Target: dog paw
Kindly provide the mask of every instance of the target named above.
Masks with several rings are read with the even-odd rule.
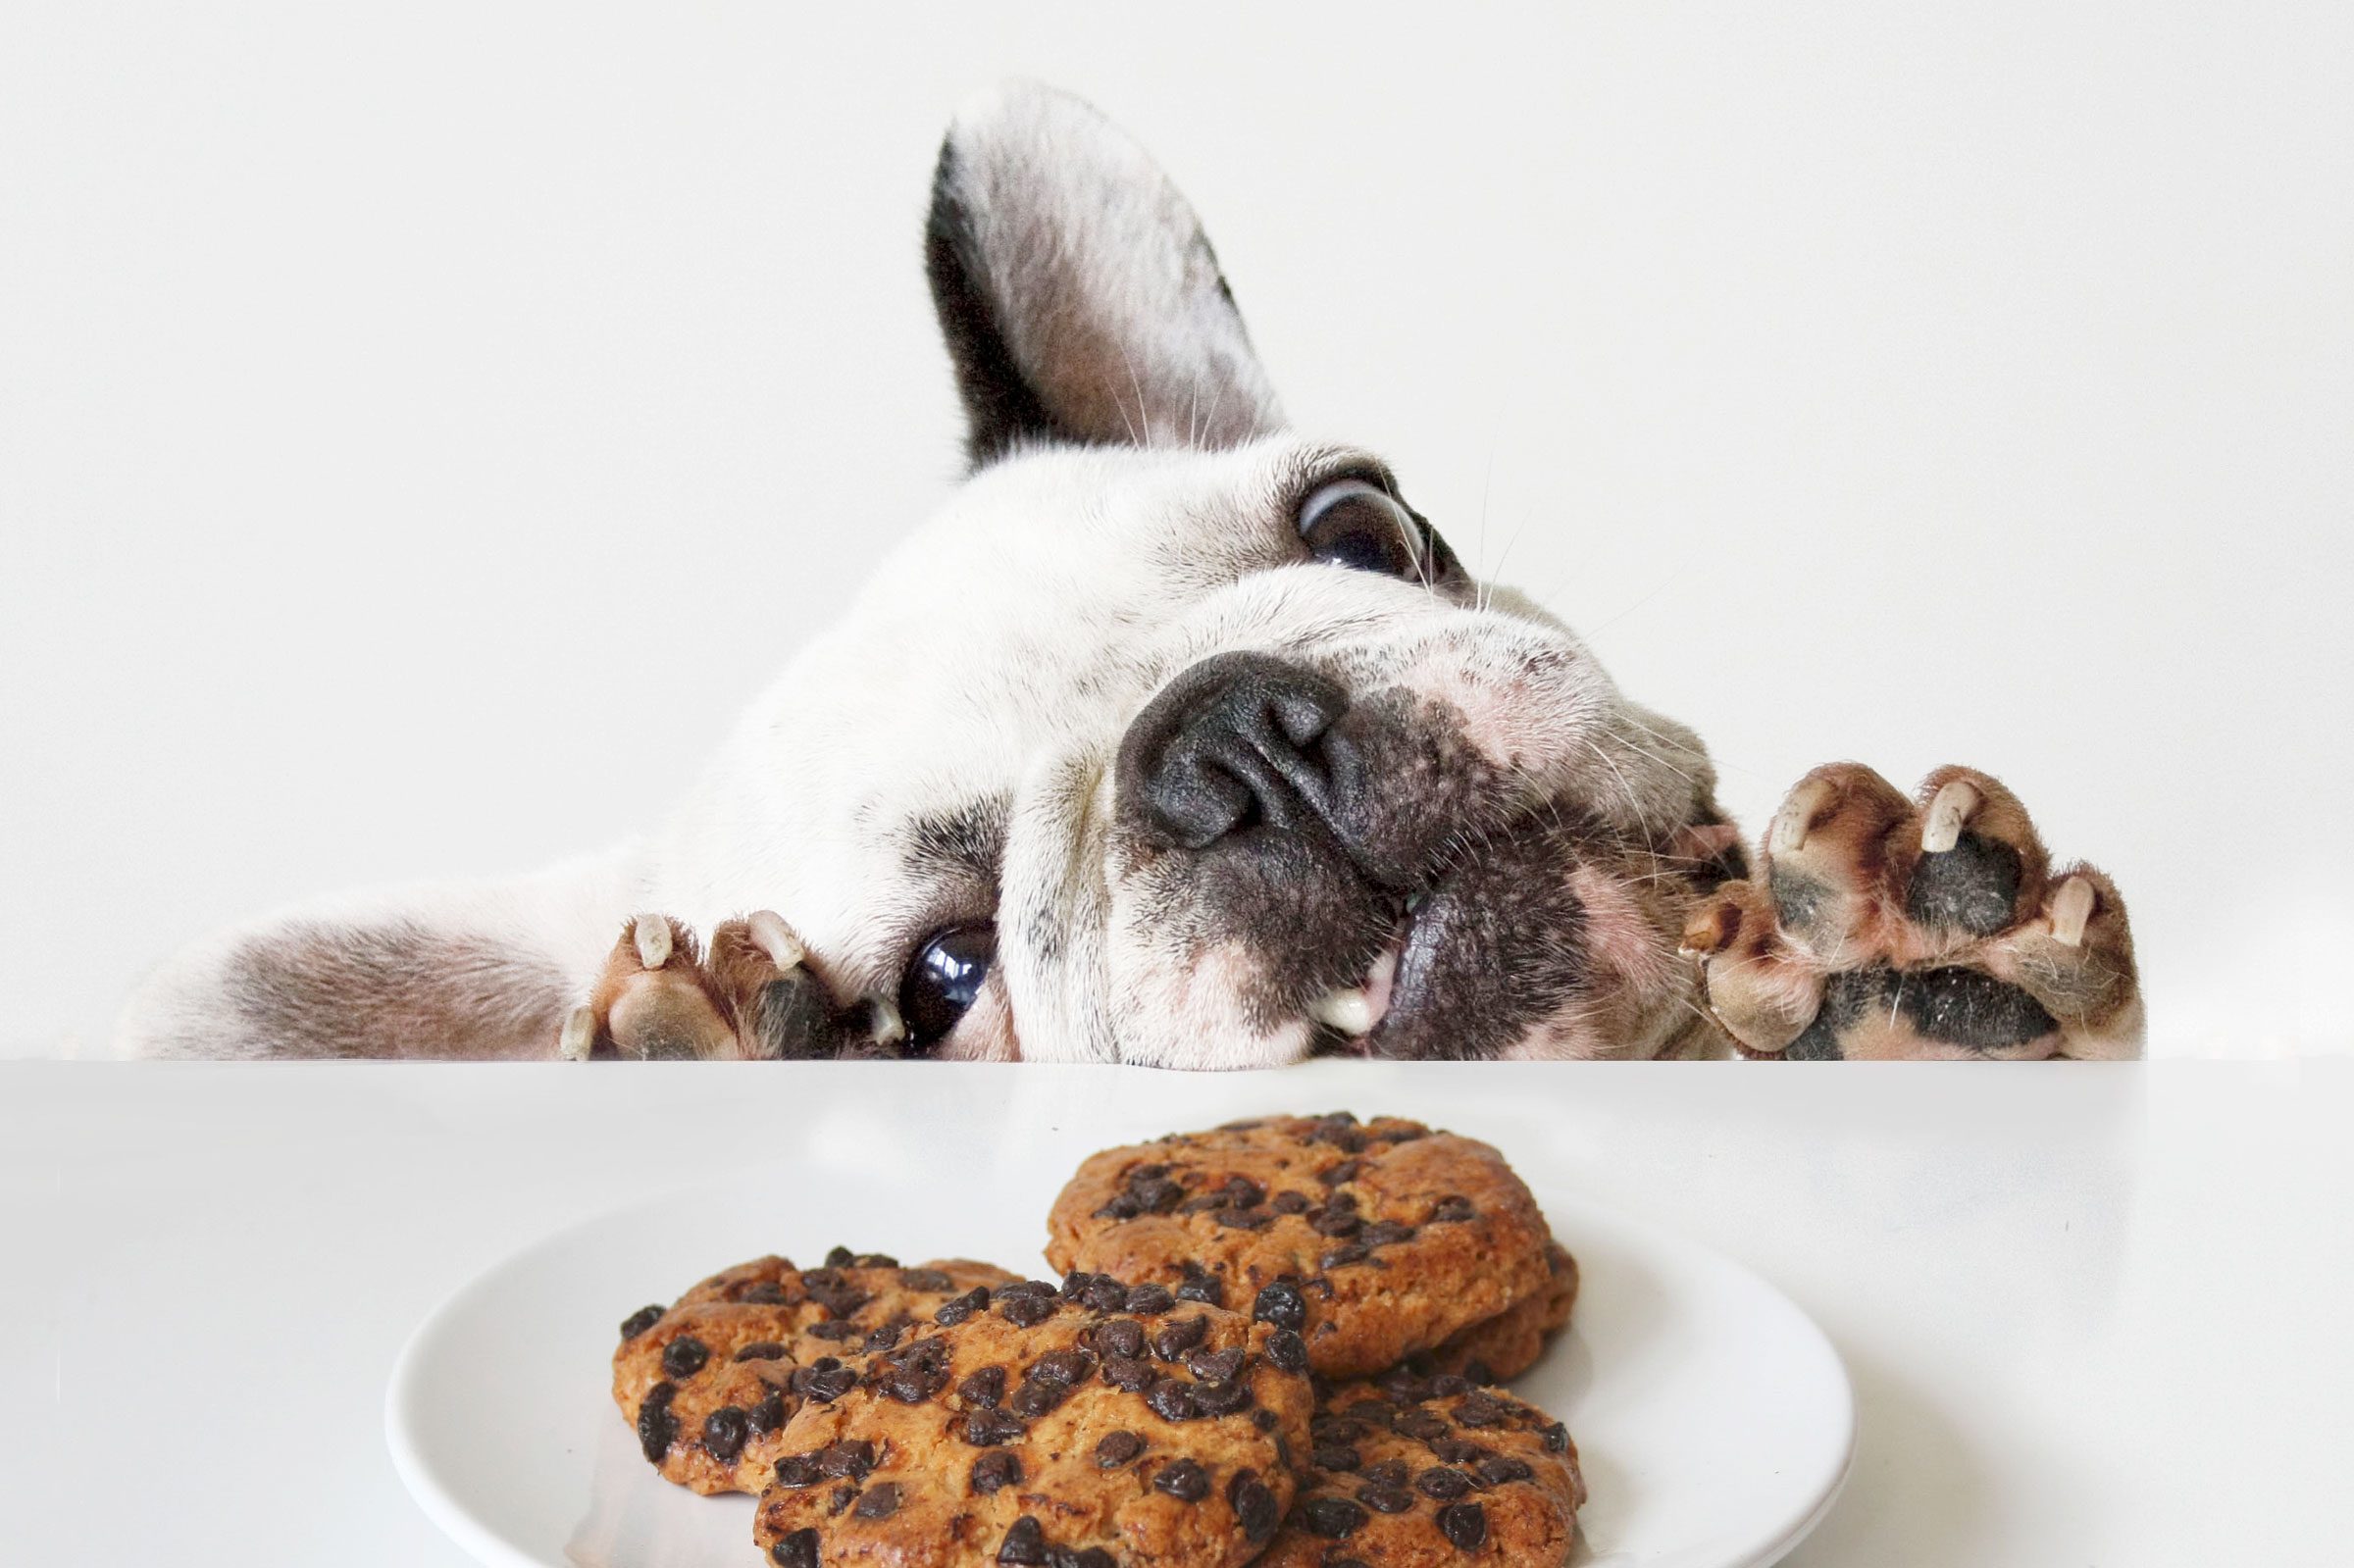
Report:
[[[1955,766],[1937,771],[1911,800],[1867,767],[1838,763],[1812,772],[1792,790],[1766,832],[1755,878],[1718,887],[1687,924],[1683,948],[1701,958],[1710,1007],[1743,1053],[1791,1059],[2126,1057],[2140,1054],[2143,1013],[2125,910],[2110,879],[2081,863],[2056,872],[2020,800],[1990,776]]]
[[[778,915],[764,911],[715,927],[706,949],[683,923],[662,915],[639,914],[625,926],[586,1004],[571,1010],[560,1031],[556,1054],[567,1059],[614,1058],[635,1060],[787,1059],[895,1054],[907,1034],[893,1003],[878,999],[839,1009],[821,978],[808,966],[806,948]]]

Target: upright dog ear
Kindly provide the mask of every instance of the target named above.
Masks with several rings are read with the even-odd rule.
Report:
[[[1018,82],[983,95],[960,109],[941,148],[926,237],[929,281],[968,416],[967,453],[977,468],[1024,440],[1225,447],[1281,426],[1282,418],[1211,249],[1190,206],[1143,149],[1087,104],[1052,88]]]

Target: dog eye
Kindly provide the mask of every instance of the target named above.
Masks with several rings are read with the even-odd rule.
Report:
[[[902,977],[897,1001],[913,1046],[927,1050],[945,1038],[976,1000],[994,964],[997,941],[995,925],[984,924],[948,929],[930,937],[917,951]]]
[[[1299,531],[1314,560],[1414,581],[1434,581],[1444,576],[1453,558],[1430,526],[1410,509],[1371,481],[1350,478],[1325,484],[1310,494],[1299,512]]]

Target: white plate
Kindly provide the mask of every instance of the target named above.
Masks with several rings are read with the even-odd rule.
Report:
[[[961,1188],[832,1164],[780,1168],[772,1183],[737,1181],[593,1220],[531,1246],[463,1287],[420,1327],[398,1361],[387,1396],[387,1438],[401,1477],[426,1512],[480,1561],[502,1568],[752,1568],[750,1498],[702,1498],[664,1482],[643,1460],[606,1390],[619,1319],[727,1265],[775,1249],[810,1265],[834,1243],[888,1249],[910,1263],[942,1255],[978,1255],[1042,1273],[1037,1224],[1057,1181],[1018,1194],[978,1182]],[[1610,1568],[1750,1568],[1778,1560],[1820,1519],[1843,1482],[1853,1450],[1853,1400],[1839,1357],[1813,1323],[1772,1288],[1717,1253],[1537,1187],[1558,1236],[1581,1261],[1582,1288],[1572,1325],[1514,1388],[1568,1423],[1591,1490],[1575,1562]]]

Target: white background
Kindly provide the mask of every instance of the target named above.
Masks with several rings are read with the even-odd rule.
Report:
[[[2341,879],[2354,476],[2354,13],[2339,5],[1630,6],[1386,23],[1365,7],[732,7],[107,5],[12,1],[0,33],[0,1049],[97,1049],[133,980],[179,942],[281,901],[360,883],[524,869],[650,825],[744,701],[956,473],[956,420],[919,274],[917,237],[936,136],[959,94],[1005,72],[1044,76],[1088,94],[1154,148],[1203,211],[1265,359],[1301,424],[1381,448],[1459,549],[1563,609],[1633,693],[1700,728],[1752,830],[1806,767],[1855,755],[1905,784],[1948,759],[1988,767],[2025,794],[2060,853],[2098,859],[2128,893],[2161,1053],[2345,1047],[2350,1028],[2328,989],[2354,932]]]

